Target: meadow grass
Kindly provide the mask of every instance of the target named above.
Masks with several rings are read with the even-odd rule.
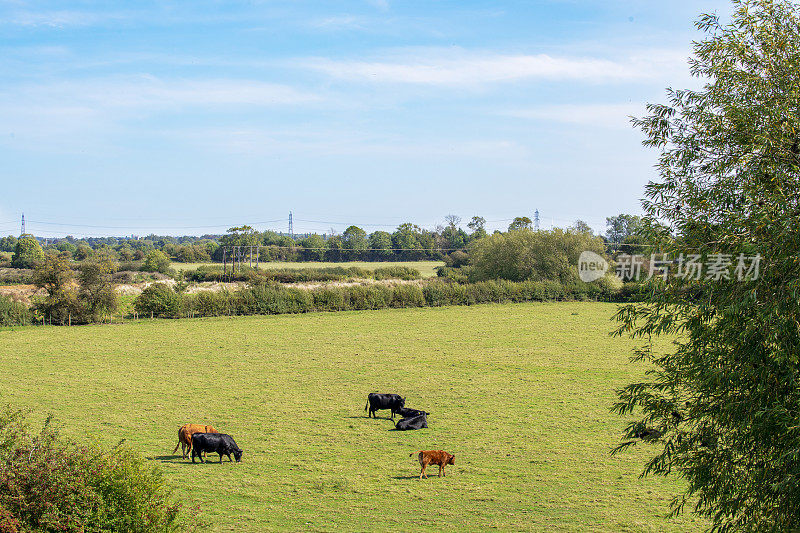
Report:
[[[417,269],[421,274],[423,278],[434,277],[437,275],[434,269],[439,266],[444,266],[444,262],[440,261],[370,262],[353,261],[351,262],[263,262],[259,263],[259,268],[270,269],[305,269],[309,268],[356,267],[370,270],[374,270],[378,268],[397,266],[406,266]],[[176,270],[196,270],[199,266],[210,265],[221,266],[221,263],[186,263],[172,262],[170,266]]]
[[[122,439],[164,470],[178,497],[188,505],[199,505],[216,531],[310,530],[315,531],[463,530],[538,531],[691,531],[707,525],[689,515],[667,520],[668,502],[682,487],[680,479],[638,478],[648,452],[645,446],[613,458],[609,454],[627,421],[608,412],[617,387],[642,377],[643,367],[627,363],[634,342],[608,336],[615,305],[599,303],[528,303],[515,304],[246,317],[146,321],[75,327],[31,327],[0,331],[1,401],[35,409],[35,421],[52,411],[69,437],[112,445]],[[244,451],[243,463],[195,464],[172,454],[180,424],[209,423],[230,434]],[[398,433],[387,419],[367,419],[364,410],[367,392],[397,392],[407,397],[407,406],[430,411],[429,429]],[[409,454],[421,449],[444,449],[456,455],[456,464],[447,468],[447,477],[418,481],[419,465]]]

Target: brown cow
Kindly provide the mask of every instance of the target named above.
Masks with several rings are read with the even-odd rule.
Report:
[[[182,447],[182,455],[184,459],[188,458],[188,453],[190,453],[192,448],[192,435],[195,433],[219,433],[212,425],[187,424],[178,428],[178,443],[172,454],[177,453],[178,447]]]
[[[441,450],[417,451],[419,462],[422,468],[420,476],[420,481],[424,475],[426,479],[428,474],[425,474],[425,470],[428,465],[434,464],[439,466],[439,477],[445,476],[445,468],[447,464],[454,465],[455,456]],[[413,452],[410,456],[414,456]]]

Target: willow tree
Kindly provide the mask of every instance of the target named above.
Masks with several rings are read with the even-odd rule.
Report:
[[[616,412],[635,418],[618,450],[636,444],[652,445],[654,452],[642,475],[676,473],[687,480],[686,491],[672,502],[675,514],[689,507],[710,519],[715,530],[788,531],[800,528],[800,18],[797,5],[785,0],[734,1],[733,19],[725,25],[714,15],[702,15],[696,25],[706,36],[695,44],[690,69],[701,81],[701,90],[668,90],[668,105],[648,105],[649,116],[633,121],[646,135],[645,145],[659,149],[658,179],[648,184],[644,203],[650,242],[660,242],[668,256],[663,265],[674,270],[664,279],[654,276],[646,302],[624,306],[617,315],[620,335],[629,334],[644,341],[633,359],[649,364],[645,380],[620,389]],[[729,270],[686,276],[686,259],[695,255],[695,264],[728,261]],[[669,350],[653,339],[659,335],[676,340]]]

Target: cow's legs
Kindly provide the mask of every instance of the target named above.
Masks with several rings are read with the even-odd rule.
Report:
[[[439,465],[439,477],[442,477],[443,475],[443,466],[441,465]]]

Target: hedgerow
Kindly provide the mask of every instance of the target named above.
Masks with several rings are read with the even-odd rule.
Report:
[[[378,284],[362,284],[342,287],[326,286],[309,289],[290,287],[274,282],[254,284],[237,291],[205,291],[192,294],[178,294],[167,287],[159,289],[158,299],[142,292],[135,305],[137,309],[150,309],[163,302],[162,292],[169,290],[170,312],[154,313],[154,316],[173,317],[191,317],[245,315],[292,314],[321,311],[335,311],[446,306],[512,302],[582,300],[617,301],[621,293],[620,286],[604,279],[591,284],[578,283],[567,286],[555,281],[533,281],[513,282],[505,280],[490,280],[465,284],[454,283],[445,279],[434,279],[418,283]]]

